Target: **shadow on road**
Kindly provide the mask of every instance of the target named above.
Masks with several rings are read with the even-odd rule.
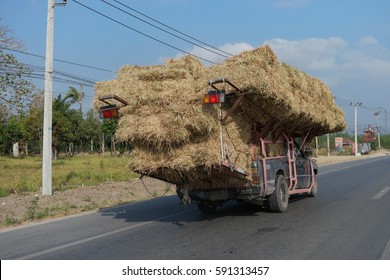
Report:
[[[243,203],[235,201],[226,202],[223,206],[217,208],[216,212],[211,214],[205,214],[199,211],[195,203],[188,205],[182,205],[176,196],[166,196],[168,197],[158,198],[146,201],[128,204],[112,208],[101,209],[100,212],[102,216],[111,216],[115,219],[121,219],[127,222],[142,222],[157,221],[179,225],[184,222],[190,223],[214,220],[227,217],[232,217],[269,216],[280,215],[280,213],[272,213],[264,207],[247,203]],[[303,199],[305,197],[290,197],[290,204]]]

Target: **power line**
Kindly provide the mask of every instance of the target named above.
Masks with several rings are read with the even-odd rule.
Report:
[[[350,102],[351,103],[353,102],[339,97],[334,96],[335,99],[345,103],[345,105],[346,105],[350,106]]]
[[[225,55],[233,56],[233,55],[227,52],[222,50],[202,41],[184,33],[178,30],[151,17],[143,13],[136,10],[137,9],[132,8],[127,5],[124,4],[119,1],[115,0],[112,0],[115,2],[137,13],[159,24],[172,30],[197,42],[205,45],[213,49],[215,49],[221,52],[227,54]]]
[[[83,4],[76,0],[72,1],[87,9],[108,19],[118,24],[142,35],[155,41],[165,45],[169,47],[192,56],[212,64],[216,64],[216,63],[207,59],[201,57],[197,55],[192,54],[184,50],[174,46],[170,44],[156,38],[136,29],[129,26],[117,20],[98,11],[84,4]]]
[[[85,86],[92,87],[94,86],[95,82],[91,80],[88,80],[74,76],[64,73],[53,72],[58,74],[53,76],[54,80],[59,82],[72,84],[75,85],[79,85],[81,84]],[[44,72],[39,72],[39,71],[28,73],[21,73],[21,74],[15,71],[10,71],[9,69],[5,70],[2,68],[0,68],[0,74],[4,74],[8,73],[13,74],[20,74],[22,78],[23,77],[25,78],[34,79],[45,80],[45,76]],[[62,75],[63,77],[60,76]]]
[[[201,41],[178,30],[173,28],[142,13],[119,1],[113,0],[115,2],[149,19],[182,35],[193,40],[191,41],[175,34],[147,21],[116,6],[104,0],[101,0],[101,1],[114,8],[121,11],[126,14],[135,18],[164,32],[171,35],[184,41],[199,47],[203,49],[226,58],[228,58],[233,55],[211,45]],[[201,45],[197,43],[199,43],[200,43],[209,47],[209,48],[204,47]],[[199,42],[195,43],[192,41]],[[215,51],[211,50],[213,49],[217,51]],[[223,53],[225,54],[220,54]]]
[[[98,67],[92,66],[87,65],[69,61],[58,59],[54,59],[54,61],[55,61],[68,64],[86,68],[88,68],[102,71],[109,72],[113,73],[114,71]],[[27,52],[13,49],[8,48],[0,47],[0,49],[6,50],[31,56],[40,58],[45,59],[45,56],[40,55]]]
[[[62,75],[63,76],[77,80],[87,83],[92,84],[96,83],[97,81],[92,79],[70,73],[64,71],[58,70],[53,70],[54,74]],[[44,73],[45,69],[43,66],[35,65],[31,64],[21,63],[21,65],[25,66],[29,69],[33,70],[33,72],[40,72]]]
[[[373,107],[361,106],[362,108],[367,110],[371,112],[374,111],[375,111],[379,108],[377,107]]]
[[[58,70],[54,70],[53,73],[53,80],[65,83],[70,83],[75,85],[79,85],[81,84],[87,86],[93,87],[96,82],[95,80],[77,75]],[[45,80],[45,68],[41,66],[29,64],[22,63],[20,64],[33,71],[29,72],[19,73],[17,69],[8,68],[0,67],[0,73],[21,74],[22,77],[28,78]]]
[[[346,108],[350,106],[349,104],[343,104],[335,103],[340,107]]]

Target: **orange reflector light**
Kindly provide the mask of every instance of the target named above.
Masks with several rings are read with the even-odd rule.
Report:
[[[118,108],[114,105],[108,105],[110,106],[106,106],[100,109],[100,117],[101,119],[114,118],[118,117]]]
[[[210,103],[209,99],[209,95],[207,94],[205,94],[203,99],[203,103],[206,104]]]

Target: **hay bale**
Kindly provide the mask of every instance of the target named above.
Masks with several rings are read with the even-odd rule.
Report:
[[[221,161],[220,149],[219,130],[215,130],[209,135],[204,135],[185,145],[177,146],[174,148],[156,151],[156,150],[145,145],[137,145],[132,153],[132,158],[130,164],[131,169],[142,171],[144,173],[149,173],[161,168],[166,168],[184,171],[189,171],[199,166],[203,166],[209,169],[215,164]],[[248,131],[250,131],[250,124],[243,119],[231,122],[224,127],[224,137],[226,144],[229,148],[230,157],[234,164],[246,167],[250,165],[250,152],[248,148],[249,138]]]
[[[213,170],[213,166],[219,164],[221,160],[220,149],[219,130],[214,130],[212,134],[196,139],[196,141],[174,148],[156,151],[143,145],[137,145],[132,152],[129,166],[132,170],[179,185],[185,183],[190,190],[203,189],[236,188],[245,184],[245,182],[228,176],[222,176]],[[251,162],[250,151],[248,148],[249,138],[247,134],[250,130],[248,122],[243,119],[231,122],[224,127],[225,144],[229,149],[230,160],[233,165],[249,168]]]
[[[236,56],[226,60],[224,63],[210,67],[207,75],[215,77],[227,77],[245,92],[253,92],[247,98],[248,102],[242,102],[240,106],[253,119],[258,119],[259,109],[269,119],[275,119],[282,123],[286,128],[291,127],[297,130],[303,131],[307,131],[311,130],[315,133],[320,134],[337,130],[345,126],[344,118],[334,118],[334,115],[329,112],[336,108],[332,94],[327,86],[321,81],[291,66],[284,63],[280,63],[270,47],[265,46],[250,51],[246,51]],[[252,103],[256,105],[254,111]]]
[[[123,66],[115,80],[96,83],[96,97],[112,93],[118,95],[130,104],[122,109],[116,136],[119,140],[130,142],[134,148],[131,159],[130,168],[179,185],[184,181],[193,189],[229,187],[238,186],[244,182],[225,176],[220,176],[214,172],[212,167],[224,160],[243,169],[249,169],[251,161],[250,148],[253,125],[263,125],[272,120],[286,132],[299,131],[316,135],[344,129],[345,125],[342,111],[336,107],[330,90],[324,83],[291,66],[280,62],[268,45],[251,51],[244,52],[227,60],[223,63],[206,68],[196,59],[190,56],[175,60],[171,59],[164,65],[142,67],[138,66]],[[230,156],[221,160],[219,120],[218,106],[202,105],[202,95],[208,91],[207,80],[226,77],[240,88],[244,92],[250,92],[223,126],[225,153]],[[235,100],[231,100],[221,108],[224,115]]]
[[[199,99],[199,91],[205,87],[203,80],[199,81],[204,75],[204,69],[198,60],[188,56],[178,61],[170,60],[166,65],[141,67],[137,66],[124,66],[119,72],[117,79],[113,81],[98,83],[96,87],[97,97],[108,93],[103,92],[109,90],[127,101],[129,105],[122,109],[116,136],[123,141],[129,141],[136,145],[142,145],[154,150],[164,150],[187,144],[197,138],[211,133],[216,125],[216,121],[212,116],[203,113],[204,109]]]

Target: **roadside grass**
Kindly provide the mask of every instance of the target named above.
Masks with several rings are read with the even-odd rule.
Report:
[[[91,186],[100,184],[106,182],[116,182],[129,180],[139,176],[130,171],[127,166],[129,159],[128,157],[103,157],[96,155],[86,155],[84,156],[77,156],[70,158],[60,158],[52,162],[53,183],[53,191],[62,191],[81,186]],[[0,197],[4,197],[13,193],[34,192],[41,190],[42,174],[42,162],[40,157],[28,157],[19,159],[4,157],[0,157]]]

